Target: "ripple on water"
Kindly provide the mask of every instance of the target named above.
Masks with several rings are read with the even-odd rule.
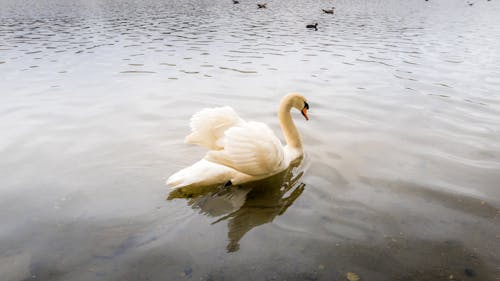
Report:
[[[127,74],[148,74],[157,73],[153,71],[149,71],[135,70],[129,70],[125,71],[121,71],[120,73]]]
[[[456,5],[456,1],[337,1],[337,15],[322,15],[319,1],[276,0],[265,11],[243,1],[238,7],[226,0],[136,1],[128,0],[86,1],[3,1],[0,11],[0,129],[7,134],[0,139],[0,182],[1,260],[19,267],[2,266],[2,272],[18,274],[7,280],[44,279],[91,279],[96,276],[119,280],[136,280],[166,276],[221,280],[256,279],[322,280],[343,277],[348,269],[365,280],[429,280],[466,278],[463,271],[475,273],[478,280],[491,280],[498,261],[495,225],[499,213],[500,125],[500,78],[498,43],[494,34],[500,34],[499,1],[477,3],[472,7]],[[300,113],[293,113],[307,152],[300,179],[286,193],[280,188],[252,193],[238,202],[227,200],[233,212],[218,216],[212,202],[242,195],[225,190],[202,197],[163,201],[167,191],[162,184],[169,174],[203,157],[205,150],[181,143],[189,131],[189,116],[205,107],[231,105],[244,119],[262,121],[279,131],[275,108],[283,92],[302,91],[310,101],[310,122],[300,119]],[[319,31],[305,30],[305,23],[319,21]],[[130,269],[132,263],[141,265],[140,270]],[[225,251],[240,251],[230,257]]]
[[[226,70],[228,70],[233,71],[245,74],[256,74],[257,72],[258,71],[250,70],[244,70],[235,68],[225,67],[221,67],[223,66],[219,67],[219,69]]]
[[[197,71],[190,71],[184,70],[180,70],[178,71],[186,74],[198,74],[201,72]]]

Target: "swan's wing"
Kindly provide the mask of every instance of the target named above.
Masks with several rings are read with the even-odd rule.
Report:
[[[233,168],[243,173],[254,176],[261,176],[277,172],[282,167],[284,158],[284,152],[280,141],[266,124],[258,122],[249,122],[241,125],[230,128],[225,132],[224,145],[223,150],[209,152],[206,157],[207,160]]]
[[[192,116],[190,121],[191,133],[185,139],[185,143],[196,144],[212,150],[219,150],[223,148],[223,143],[222,138],[224,137],[224,133],[227,129],[240,123],[244,122],[231,107],[225,106],[227,107],[206,108],[198,112]]]

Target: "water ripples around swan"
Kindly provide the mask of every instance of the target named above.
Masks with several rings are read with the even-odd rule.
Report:
[[[0,271],[6,280],[97,280],[152,280],[167,276],[181,280],[344,280],[346,272],[355,272],[364,280],[441,280],[473,278],[492,281],[498,274],[498,235],[500,164],[500,48],[499,1],[478,1],[471,7],[464,1],[339,0],[334,2],[268,0],[267,9],[257,9],[256,3],[241,0],[239,5],[226,0],[139,1],[123,0],[73,1],[0,0],[0,175]],[[245,119],[265,122],[279,133],[276,111],[280,97],[293,90],[308,97],[311,121],[296,120],[306,148],[305,160],[287,174],[251,186],[199,190],[193,193],[169,193],[163,183],[170,174],[196,161],[205,151],[182,143],[191,115],[204,107],[230,105]],[[337,7],[334,15],[322,13],[321,8]],[[318,31],[305,28],[317,21]]]

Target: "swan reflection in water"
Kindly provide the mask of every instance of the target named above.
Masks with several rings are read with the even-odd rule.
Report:
[[[220,217],[211,224],[215,224],[228,220],[228,235],[229,243],[227,246],[227,252],[234,252],[239,250],[239,242],[245,234],[253,228],[273,221],[275,217],[283,214],[303,192],[305,184],[300,182],[303,172],[300,167],[303,158],[294,161],[285,171],[265,179],[237,186],[223,187],[225,186],[185,187],[176,189],[171,192],[166,200],[170,200],[179,198],[186,199],[188,205],[195,209],[199,209],[201,213],[211,217]]]

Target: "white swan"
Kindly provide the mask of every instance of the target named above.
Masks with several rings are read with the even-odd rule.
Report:
[[[292,108],[297,108],[308,121],[307,111],[309,106],[304,97],[296,93],[286,95],[281,101],[278,116],[280,125],[286,140],[287,145],[283,147],[280,141],[266,124],[259,122],[247,122],[241,119],[231,107],[206,108],[193,115],[190,122],[191,132],[185,139],[185,143],[196,144],[210,149],[204,158],[194,164],[175,173],[167,180],[166,184],[173,188],[189,186],[204,186],[218,184],[240,184],[268,177],[284,170],[289,166],[290,162],[302,156],[303,152],[302,143],[298,130],[292,120],[290,112]]]

